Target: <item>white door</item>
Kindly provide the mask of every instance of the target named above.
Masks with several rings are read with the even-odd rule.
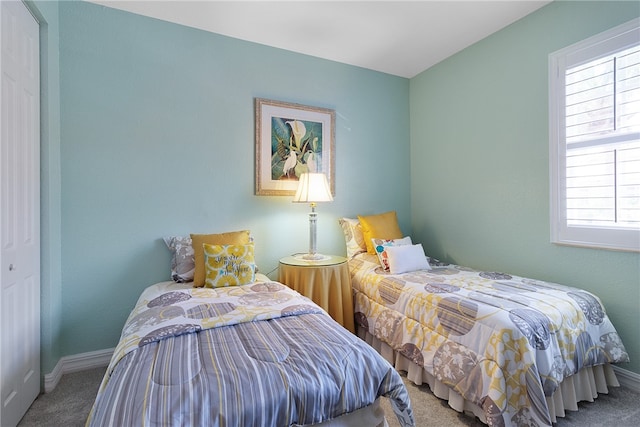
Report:
[[[0,243],[0,426],[5,427],[16,426],[39,393],[40,387],[40,198],[39,158],[40,154],[39,107],[39,25],[22,2],[1,0],[0,5],[0,40],[1,44],[0,67],[1,75],[0,98]]]

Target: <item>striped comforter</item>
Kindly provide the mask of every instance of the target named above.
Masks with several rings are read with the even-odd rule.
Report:
[[[210,289],[192,288],[171,282],[162,282],[146,289],[128,319],[87,421],[87,426],[273,426],[310,425],[326,421],[371,405],[380,396],[388,397],[402,426],[410,426],[414,423],[407,390],[397,372],[369,346],[340,326],[315,304],[278,282],[262,282],[234,288]]]

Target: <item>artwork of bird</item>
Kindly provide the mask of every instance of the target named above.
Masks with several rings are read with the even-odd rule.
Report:
[[[291,150],[284,164],[283,169],[283,176],[287,176],[290,170],[294,169],[297,163],[297,156],[295,151]]]

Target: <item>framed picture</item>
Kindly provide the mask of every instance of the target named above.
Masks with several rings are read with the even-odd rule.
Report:
[[[301,174],[307,172],[320,172],[326,174],[333,195],[335,195],[334,162],[335,142],[335,111],[333,110],[271,100],[255,98],[256,164],[256,182],[255,187],[256,195],[294,195]]]

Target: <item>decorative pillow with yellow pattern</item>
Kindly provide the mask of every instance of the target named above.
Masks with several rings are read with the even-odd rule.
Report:
[[[194,260],[195,266],[193,282],[193,287],[200,287],[204,286],[205,278],[205,260],[203,248],[203,244],[216,245],[242,245],[251,243],[250,230],[242,230],[236,231],[213,234],[191,234],[192,244],[194,252]]]
[[[204,244],[205,272],[205,280],[204,287],[213,288],[244,285],[255,282],[255,269],[254,244],[236,245],[214,245]]]

